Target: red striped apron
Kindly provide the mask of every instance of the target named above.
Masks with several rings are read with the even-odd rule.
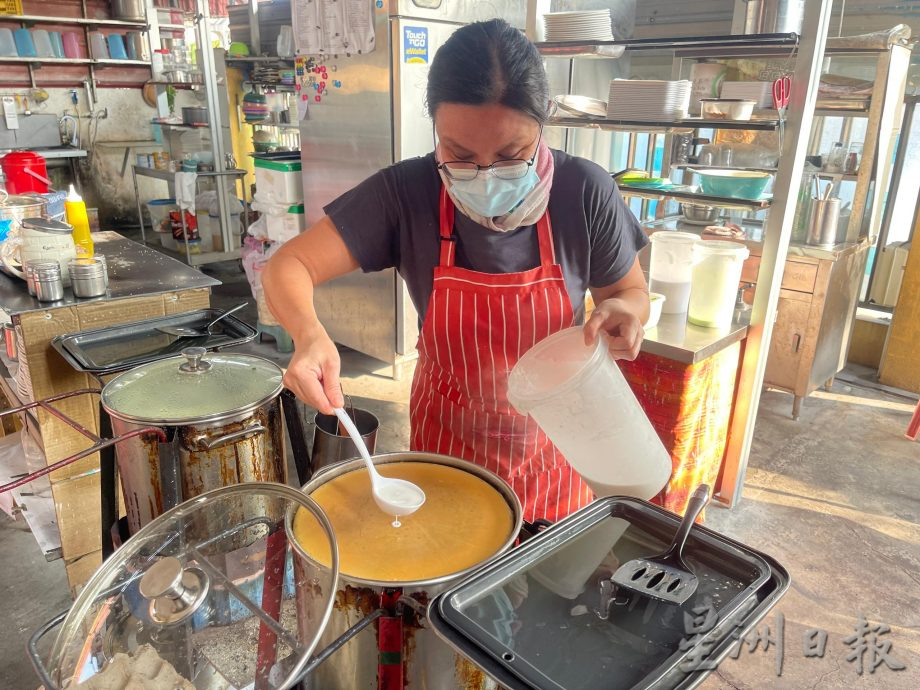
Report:
[[[507,399],[507,377],[519,358],[538,341],[573,324],[573,314],[561,267],[556,263],[548,210],[537,223],[541,265],[524,273],[486,274],[455,266],[454,206],[443,186],[440,197],[440,264],[434,270],[433,288],[418,344],[419,358],[411,390],[411,449],[463,458],[490,470],[508,482],[523,503],[525,521],[543,518],[556,521],[592,501],[592,492],[532,419],[517,413]]]

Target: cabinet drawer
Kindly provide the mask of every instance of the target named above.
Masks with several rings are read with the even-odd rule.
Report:
[[[817,272],[817,264],[786,260],[785,267],[781,288],[801,292],[813,293]],[[744,264],[742,271],[742,281],[756,283],[761,260],[760,256],[751,256]]]

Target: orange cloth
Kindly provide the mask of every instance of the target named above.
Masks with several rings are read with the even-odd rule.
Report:
[[[714,492],[726,446],[740,356],[740,342],[696,364],[686,364],[642,352],[634,362],[619,361],[620,368],[659,436],[671,455],[673,467],[671,480],[653,502],[682,516],[692,493],[699,484],[708,483]]]

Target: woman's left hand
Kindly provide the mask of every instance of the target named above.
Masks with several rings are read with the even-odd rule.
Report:
[[[585,344],[590,346],[594,344],[600,332],[605,332],[610,336],[609,349],[615,359],[633,360],[638,356],[644,335],[644,330],[640,319],[635,312],[635,306],[625,299],[613,297],[606,300],[597,305],[584,327]]]

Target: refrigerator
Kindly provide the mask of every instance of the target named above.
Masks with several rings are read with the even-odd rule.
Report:
[[[437,50],[459,26],[475,21],[501,17],[524,30],[528,0],[373,0],[375,50],[363,55],[329,57],[326,63],[342,86],[321,102],[312,105],[299,124],[306,218],[307,226],[322,218],[324,206],[380,169],[398,161],[427,154],[433,149],[433,129],[425,107],[425,89],[429,66]],[[334,342],[391,364],[395,378],[400,378],[402,365],[415,358],[419,328],[418,317],[405,285],[394,269],[369,274],[353,273],[318,287],[314,296],[317,314]]]

